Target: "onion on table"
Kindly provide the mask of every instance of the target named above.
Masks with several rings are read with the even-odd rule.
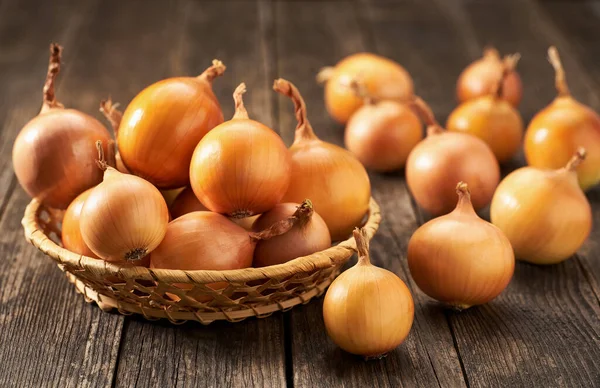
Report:
[[[556,47],[550,47],[548,51],[549,60],[556,72],[556,77],[555,81],[558,95],[549,105],[535,115],[529,125],[525,136],[524,149],[527,162],[530,166],[548,169],[557,169],[566,165],[571,157],[580,146],[585,146],[587,151],[587,159],[577,167],[578,181],[584,191],[600,182],[600,116],[593,110],[572,97],[566,82],[565,74]]]
[[[91,191],[83,206],[80,216],[80,226],[81,234],[86,245],[99,257],[105,260],[115,262],[128,262],[137,263],[160,244],[165,235],[169,218],[168,208],[159,190],[149,182],[137,176],[122,173],[106,164],[103,155],[102,143],[96,142],[99,156],[98,167],[104,171],[104,180]]]
[[[470,64],[461,74],[457,82],[457,97],[460,102],[464,102],[474,98],[482,97],[489,94],[500,77],[503,71],[504,63],[508,57],[503,60],[496,49],[492,48],[487,48],[484,52],[483,57]],[[502,89],[504,90],[503,97],[516,108],[522,99],[523,87],[519,74],[515,70],[510,72],[504,78]]]
[[[504,87],[507,78],[513,73],[520,56],[516,54],[506,58],[503,65],[503,70],[500,77],[496,82],[494,89],[488,95],[484,95],[470,99],[460,104],[449,116],[446,127],[450,131],[466,133],[476,136],[486,142],[500,163],[506,162],[513,158],[521,146],[523,136],[524,126],[521,116],[517,109],[506,100]]]
[[[65,108],[57,99],[55,93],[55,81],[60,69],[62,47],[54,43],[50,47],[50,58],[47,76],[43,90],[43,103],[40,113],[23,127],[15,141],[12,153],[13,167],[19,183],[30,196],[39,200],[45,205],[52,208],[65,209],[78,195],[102,181],[102,173],[94,162],[97,152],[93,142],[101,140],[110,164],[114,163],[114,153],[109,145],[112,141],[108,130],[96,119],[77,110]]]
[[[492,223],[497,226],[506,234],[514,249],[517,259],[537,264],[554,264],[568,259],[581,247],[591,231],[592,225],[592,213],[590,205],[577,180],[577,168],[584,160],[587,152],[581,147],[572,157],[565,167],[555,170],[526,167],[516,170],[507,176],[498,186],[492,202],[490,211]]]
[[[192,189],[202,204],[212,211],[224,214],[236,218],[245,218],[270,210],[281,201],[289,185],[291,168],[290,155],[282,140],[274,131],[263,124],[249,118],[243,103],[243,95],[247,89],[243,82],[234,91],[235,113],[232,119],[216,127],[201,140],[194,151],[189,172]]]
[[[476,210],[483,208],[489,204],[500,179],[500,171],[498,163],[492,151],[486,143],[477,137],[462,133],[445,131],[436,120],[431,110],[418,96],[415,100],[415,107],[423,117],[427,125],[427,137],[414,148],[408,158],[406,168],[406,180],[409,188],[419,206],[424,209],[432,215],[437,216],[448,213],[454,209],[456,201],[454,193],[456,182],[462,181],[468,184],[472,189],[471,201]]]
[[[436,218],[424,224],[414,233],[409,242],[407,255],[410,272],[418,287],[429,296],[454,308],[460,310],[476,305],[487,303],[501,293],[508,285],[513,275],[515,263],[513,251],[509,240],[499,228],[478,217],[472,205],[468,185],[460,181],[456,187],[458,202],[455,209],[449,214]]]
[[[351,80],[351,85],[356,95],[363,99],[364,105],[357,109],[348,122],[345,131],[345,144],[347,149],[351,151],[366,168],[381,172],[387,172],[403,168],[410,152],[423,137],[421,120],[408,105],[396,101],[388,100],[378,101],[372,97],[360,79]]]
[[[349,86],[351,80],[357,77],[361,77],[370,96],[378,100],[410,101],[413,94],[413,81],[408,72],[399,64],[389,59],[370,53],[356,53],[345,58],[332,67],[326,67],[321,70],[317,77],[318,82],[325,83],[325,104],[330,115],[337,121],[343,124],[347,123],[350,118],[363,104],[362,99],[356,95]]]
[[[214,60],[212,65],[197,77],[178,77],[166,79],[153,84],[144,89],[130,102],[124,113],[118,129],[117,140],[120,157],[126,169],[150,182],[161,189],[172,189],[186,186],[189,182],[189,168],[192,155],[197,144],[210,130],[223,122],[223,115],[219,103],[212,90],[212,83],[215,78],[221,76],[225,70],[225,66],[219,60]]]
[[[347,150],[333,144],[320,140],[315,134],[307,116],[305,103],[297,88],[287,80],[276,79],[273,87],[275,91],[290,98],[294,105],[297,124],[294,141],[290,148],[291,158],[291,181],[288,189],[283,198],[283,202],[290,202],[299,203],[308,197],[312,202],[315,210],[325,221],[329,229],[332,240],[337,241],[347,238],[355,227],[359,225],[368,211],[370,198],[370,183],[368,175],[363,165]]]
[[[327,333],[333,341],[344,350],[350,353],[363,356],[367,359],[382,357],[402,343],[409,334],[414,318],[414,304],[412,296],[408,288],[402,280],[392,272],[375,266],[370,262],[368,240],[364,230],[355,229],[354,236],[358,252],[358,262],[333,281],[326,293],[323,303],[323,316]]]

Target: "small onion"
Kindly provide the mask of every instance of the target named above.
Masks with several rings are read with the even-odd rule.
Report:
[[[370,96],[378,100],[409,101],[413,94],[413,82],[408,72],[397,63],[389,59],[370,53],[358,53],[349,56],[340,61],[335,67],[327,67],[321,70],[317,78],[321,82],[325,82],[325,101],[328,112],[335,120],[343,124],[347,122],[355,111],[363,105],[362,99],[356,96],[349,86],[350,80],[359,76],[364,82]]]
[[[274,90],[290,98],[294,104],[297,124],[294,142],[290,148],[292,160],[291,183],[282,201],[299,203],[306,198],[310,198],[314,206],[315,211],[324,219],[328,226],[332,240],[337,241],[347,238],[355,226],[360,224],[368,210],[370,198],[370,184],[368,174],[360,162],[348,151],[333,144],[322,141],[316,136],[307,118],[305,103],[296,87],[288,81],[279,78],[274,84]]]
[[[557,170],[547,170],[530,167],[521,168],[508,175],[499,185],[492,202],[490,211],[492,223],[504,232],[513,246],[517,259],[537,264],[552,264],[560,262],[572,256],[581,246],[591,231],[592,225],[592,214],[590,204],[578,184],[576,169],[585,158],[585,150],[579,149],[565,167]]]
[[[415,98],[415,105],[428,125],[426,138],[415,147],[408,157],[406,168],[406,179],[409,188],[419,206],[431,214],[436,216],[448,213],[454,209],[456,201],[453,192],[457,181],[464,181],[473,189],[472,202],[476,210],[483,208],[489,204],[500,179],[500,171],[498,163],[493,153],[487,144],[479,138],[459,132],[445,132],[437,122],[428,106],[421,99]]]
[[[108,261],[128,261],[137,262],[159,245],[166,233],[169,216],[167,206],[161,194],[152,184],[137,176],[121,173],[104,162],[101,143],[97,142],[99,157],[98,165],[104,170],[104,180],[92,190],[81,211],[80,228],[83,239],[87,246],[99,257]]]
[[[460,74],[457,84],[457,95],[460,102],[464,102],[477,97],[488,95],[500,77],[503,71],[503,63],[497,50],[493,48],[489,48],[484,51],[484,57],[472,63]],[[519,104],[522,98],[523,88],[519,74],[515,71],[511,71],[504,79],[502,89],[504,90],[503,97],[516,108]]]
[[[134,174],[144,178],[161,189],[181,188],[189,183],[189,168],[192,155],[197,144],[211,129],[223,122],[223,115],[219,103],[212,90],[212,81],[225,72],[225,66],[219,60],[214,60],[212,66],[207,69],[198,77],[179,77],[162,80],[147,87],[134,98],[124,112],[118,132],[117,140],[120,154],[126,168]]]
[[[417,285],[428,295],[457,309],[465,309],[471,306],[487,303],[501,293],[507,286],[513,274],[515,262],[510,242],[500,229],[477,216],[471,203],[468,186],[462,181],[455,187],[459,198],[455,210],[448,214],[432,220],[424,224],[414,233],[409,242],[407,258],[411,274]]]
[[[253,267],[261,267],[284,263],[288,261],[324,250],[331,246],[331,238],[325,221],[314,211],[310,200],[305,200],[301,205],[290,203],[282,203],[260,216],[253,224],[253,231],[259,232],[280,221],[292,218],[298,218],[294,226],[286,233],[267,240],[258,241],[254,254]]]
[[[461,132],[473,135],[486,142],[500,163],[510,160],[517,152],[521,145],[524,128],[523,121],[518,111],[504,97],[504,81],[513,71],[519,58],[518,53],[505,61],[504,70],[496,85],[495,91],[490,94],[468,100],[457,107],[450,115],[447,122],[447,127],[449,131]]]
[[[96,152],[93,141],[100,140],[107,145],[112,141],[106,128],[95,118],[74,109],[65,109],[55,96],[55,80],[60,70],[60,62],[62,47],[53,43],[50,47],[50,57],[48,71],[43,93],[43,103],[40,114],[27,123],[20,132],[14,143],[12,154],[14,171],[20,184],[29,195],[39,200],[48,207],[64,209],[81,193],[101,182],[103,174],[97,168],[94,162]],[[105,146],[111,165],[114,154],[109,147]]]
[[[172,203],[170,207],[170,213],[173,219],[175,219],[185,214],[197,211],[207,211],[208,209],[198,200],[190,186],[179,193]]]
[[[361,81],[355,80],[351,82],[356,94],[363,98],[364,104],[352,116],[348,122],[345,132],[345,145],[358,159],[364,166],[374,171],[385,172],[400,169],[404,166],[410,152],[423,137],[421,121],[409,106],[395,101],[381,101],[377,102],[371,97],[363,86]]]
[[[323,317],[328,334],[335,343],[347,352],[370,358],[380,358],[401,344],[409,333],[414,319],[414,304],[410,291],[402,280],[392,272],[375,266],[370,263],[367,238],[364,230],[355,230],[354,234],[359,256],[357,264],[344,272],[332,283],[327,292],[323,304]]]
[[[580,103],[572,97],[567,85],[564,71],[556,47],[550,47],[548,51],[549,60],[556,71],[556,87],[558,91],[558,95],[551,104],[536,114],[529,124],[525,137],[524,146],[525,156],[530,166],[546,169],[558,169],[565,165],[576,151],[579,146],[585,146],[588,154],[585,162],[581,163],[577,169],[579,183],[584,191],[600,182],[600,116],[589,107]]]
[[[93,189],[88,189],[77,197],[68,207],[64,215],[62,222],[62,227],[61,238],[63,246],[70,251],[82,255],[94,258],[99,258],[85,243],[81,234],[80,227],[81,211],[86,200],[89,196]]]
[[[243,82],[234,91],[235,113],[232,119],[220,125],[207,134],[197,146],[194,152],[189,173],[192,188],[198,199],[210,210],[237,218],[249,217],[269,210],[279,203],[289,186],[291,166],[289,153],[280,137],[272,130],[259,122],[249,119],[241,97],[247,89]]]

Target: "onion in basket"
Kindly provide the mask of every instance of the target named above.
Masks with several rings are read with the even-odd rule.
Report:
[[[99,258],[85,243],[81,234],[80,227],[80,221],[81,211],[86,200],[89,196],[93,189],[88,189],[77,197],[68,207],[63,218],[62,225],[61,239],[64,247],[70,251],[93,258]]]
[[[295,225],[286,233],[267,240],[258,241],[254,254],[253,266],[260,267],[284,263],[294,259],[327,249],[331,246],[331,238],[326,224],[322,218],[314,211],[310,200],[306,200],[303,205],[292,203],[281,203],[271,210],[261,215],[253,224],[253,231],[258,232],[267,228],[277,222],[293,217],[297,218]]]
[[[14,170],[20,184],[29,195],[39,200],[48,207],[64,209],[82,192],[102,182],[102,173],[94,163],[96,152],[94,141],[101,139],[107,151],[113,148],[109,146],[111,140],[109,131],[95,118],[74,109],[67,109],[56,99],[54,84],[60,69],[60,62],[62,47],[53,43],[50,47],[50,58],[47,76],[43,91],[43,103],[40,114],[27,123],[20,132],[14,144],[12,156]],[[112,164],[113,152],[109,152],[109,164]]]
[[[104,163],[101,143],[97,142],[99,157],[98,164],[104,171],[104,181],[93,189],[86,201],[81,212],[81,219],[80,223],[81,233],[86,244],[98,256],[108,261],[128,261],[137,262],[159,245],[165,235],[169,218],[168,209],[164,199],[158,189],[148,182],[136,176],[122,173]]]

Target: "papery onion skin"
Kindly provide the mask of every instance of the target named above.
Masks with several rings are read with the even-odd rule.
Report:
[[[487,303],[501,293],[508,286],[514,271],[515,260],[510,242],[500,229],[478,217],[469,201],[466,185],[461,182],[457,188],[459,192],[459,201],[455,210],[448,214],[432,220],[424,224],[414,233],[409,242],[407,258],[411,275],[421,290],[431,297],[458,309],[464,309],[474,305]]]
[[[219,103],[212,90],[212,80],[224,72],[225,66],[220,62],[215,60],[212,66],[198,77],[179,77],[163,80],[149,86],[138,94],[131,102],[125,111],[119,128],[117,140],[121,157],[127,169],[162,189],[170,189],[186,186],[189,181],[189,168],[192,155],[197,144],[210,130],[223,122],[223,115]]]
[[[198,200],[190,186],[182,190],[173,201],[170,207],[170,213],[173,219],[176,219],[182,215],[196,211],[207,211],[208,209]]]
[[[403,168],[410,152],[423,137],[423,129],[419,117],[406,105],[393,101],[387,101],[375,102],[365,90],[364,100],[366,104],[356,110],[348,122],[345,132],[345,145],[367,169],[382,172],[387,172]]]
[[[577,171],[579,183],[584,191],[600,182],[600,116],[590,108],[578,102],[572,97],[567,84],[565,73],[558,52],[555,47],[550,47],[548,51],[548,58],[556,73],[555,80],[558,95],[552,103],[534,116],[528,127],[524,143],[525,156],[529,165],[535,167],[549,169],[556,169],[564,167],[580,146],[585,146],[587,151],[586,161],[579,165]]]
[[[54,96],[54,82],[60,67],[60,58],[62,47],[52,43],[48,76],[44,90],[44,102],[41,112],[24,126],[15,140],[12,153],[13,168],[20,184],[30,196],[39,200],[45,205],[52,208],[65,209],[79,194],[101,182],[102,174],[94,162],[97,152],[94,146],[95,140],[102,140],[111,164],[111,158],[114,154],[107,146],[111,140],[108,130],[95,118],[74,109],[64,109]]]
[[[456,203],[455,190],[456,182],[463,181],[472,188],[471,202],[477,211],[489,204],[500,179],[500,171],[498,163],[493,153],[487,144],[480,139],[463,133],[453,132],[444,132],[431,115],[428,136],[413,149],[408,158],[406,168],[406,179],[409,188],[419,206],[434,216],[438,216],[448,213],[454,209]]]
[[[331,239],[327,225],[323,219],[312,209],[312,203],[309,211],[305,212],[306,216],[290,230],[284,234],[272,238],[268,240],[259,241],[254,252],[253,267],[263,267],[271,265],[282,264],[291,260],[325,250],[331,246]],[[281,203],[259,217],[253,224],[253,232],[259,232],[266,229],[275,223],[286,219],[295,214],[301,205],[294,203]]]
[[[308,197],[312,202],[315,210],[327,223],[333,241],[339,241],[347,238],[355,227],[359,225],[368,211],[371,193],[369,177],[363,165],[349,151],[330,143],[325,142],[318,139],[306,117],[306,109],[304,102],[297,89],[288,81],[281,79],[275,81],[274,90],[291,98],[294,103],[296,116],[298,123],[294,142],[290,148],[291,158],[291,179],[289,187],[282,201],[299,203]]]
[[[235,91],[236,113],[232,119],[216,127],[198,143],[191,162],[190,175],[191,186],[199,201],[212,211],[238,218],[248,217],[268,211],[281,201],[289,185],[291,168],[290,155],[281,138],[272,130],[259,122],[249,119],[241,98],[245,90],[245,84],[241,83]]]
[[[482,96],[488,95],[501,75],[503,64],[498,52],[494,49],[489,49],[484,52],[484,56],[469,65],[461,74],[457,82],[457,97],[460,102],[464,102]],[[503,84],[504,94],[504,98],[515,107],[518,107],[522,98],[523,88],[520,76],[516,71],[512,71],[504,80]]]
[[[222,215],[206,211],[196,211],[184,215],[170,222],[164,238],[158,247],[152,252],[150,265],[154,268],[192,270],[226,270],[246,268],[251,266],[253,253],[255,245],[247,231],[232,222]]]
[[[122,173],[102,163],[102,156],[99,164],[105,169],[104,180],[92,190],[81,211],[80,227],[82,236],[86,244],[96,255],[105,260],[114,262],[125,261],[137,262],[157,247],[165,235],[169,218],[168,208],[161,194],[152,184],[137,176]]]
[[[94,258],[98,258],[98,256],[87,246],[83,240],[80,229],[80,221],[81,211],[86,200],[92,191],[94,189],[88,189],[77,197],[68,207],[64,215],[62,222],[62,227],[61,238],[63,247],[72,252],[82,255]]]
[[[345,124],[359,107],[363,105],[363,101],[355,95],[349,87],[350,79],[360,76],[364,81],[370,95],[379,100],[408,101],[413,95],[413,82],[408,72],[397,63],[389,59],[370,53],[358,53],[349,56],[340,61],[329,73],[325,80],[325,101],[328,112],[339,123]]]
[[[542,265],[559,263],[569,258],[578,250],[589,235],[592,227],[592,212],[588,200],[578,185],[577,174],[564,168],[557,170],[543,170],[531,167],[523,167],[509,174],[498,186],[491,205],[490,212],[492,223],[497,226],[507,235],[514,249],[517,259]]]
[[[327,333],[335,343],[347,352],[363,356],[368,359],[381,357],[401,344],[407,336],[412,326],[414,315],[414,303],[409,290],[403,281],[390,271],[374,266],[369,263],[368,257],[359,253],[359,260],[357,264],[344,272],[330,285],[323,302],[323,316]],[[367,244],[365,251],[369,248]]]

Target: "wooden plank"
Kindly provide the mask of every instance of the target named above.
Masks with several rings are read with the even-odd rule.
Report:
[[[464,381],[444,313],[428,308],[420,295],[415,294],[416,313],[414,327],[405,343],[381,361],[365,362],[340,350],[327,337],[322,318],[322,299],[294,310],[286,317],[291,334],[292,377],[295,386],[438,386],[463,386]],[[351,3],[276,3],[278,75],[293,82],[298,86],[307,102],[310,120],[321,139],[338,144],[342,142],[343,128],[334,124],[325,111],[322,88],[314,82],[314,76],[321,66],[334,64],[345,55],[370,48],[369,36],[361,31],[357,11]],[[415,286],[409,279],[404,254],[409,236],[416,226],[415,218],[402,179],[395,175],[371,175],[374,195],[384,209],[384,220],[378,233],[372,243],[373,262],[392,271],[405,280],[414,294]],[[293,111],[289,100],[279,98],[280,128],[285,141],[291,143],[295,126]]]
[[[592,386],[600,380],[600,374],[592,361],[600,357],[600,328],[598,324],[600,310],[592,288],[576,258],[550,268],[518,263],[513,280],[505,292],[489,304],[460,313],[449,313],[449,317],[466,374],[469,386]],[[550,44],[558,43],[561,51],[565,47],[555,40],[560,36],[537,10],[533,3],[517,1],[500,2],[449,2],[467,17],[459,23],[469,22],[481,47],[489,43],[495,44],[502,52],[519,51],[524,55],[519,68],[525,83],[525,95],[521,110],[527,119],[554,97],[552,68],[547,64],[545,52]],[[444,64],[440,62],[439,72],[445,71]],[[452,97],[452,91],[448,91],[448,98]],[[505,25],[510,19],[510,29]],[[456,77],[458,72],[448,76]],[[579,81],[573,80],[575,86]]]
[[[550,30],[560,35],[558,39],[560,44],[559,48],[566,68],[568,81],[574,97],[600,112],[600,93],[598,93],[600,70],[596,64],[600,56],[599,43],[600,25],[600,4],[596,2],[580,2],[575,4],[567,2],[541,3],[538,8]],[[600,262],[598,258],[600,254],[600,231],[598,227],[600,223],[600,187],[596,187],[586,193],[592,205],[595,226],[590,236],[578,254],[582,266],[600,301]],[[563,51],[566,47],[567,51]]]
[[[121,348],[116,381],[116,386],[285,386],[285,364],[283,314],[275,314],[267,319],[250,319],[234,324],[216,322],[206,327],[196,323],[188,323],[182,326],[174,326],[168,323],[149,322],[136,318],[128,319]],[[232,92],[239,82],[245,81],[248,87],[245,102],[251,116],[269,125],[273,123],[272,111],[271,70],[272,55],[268,35],[271,15],[269,7],[255,2],[185,2],[179,10],[177,19],[182,26],[179,35],[169,43],[177,48],[166,60],[174,64],[169,74],[194,74],[203,69],[215,57],[220,59],[228,66],[225,75],[214,82],[214,88],[227,118],[231,117],[233,110]]]
[[[12,143],[21,127],[38,112],[41,105],[41,88],[45,75],[48,57],[48,46],[51,41],[58,41],[67,46],[74,46],[96,3],[92,2],[77,4],[65,1],[39,3],[3,0],[0,16],[0,84],[4,85],[0,98],[0,115],[3,129],[0,135],[0,195],[7,200],[4,215],[0,224],[0,359],[3,368],[0,374],[0,386],[48,386],[81,387],[110,385],[116,361],[122,323],[122,317],[106,314],[84,302],[49,258],[45,257],[25,241],[20,223],[25,206],[30,200],[20,188],[13,192],[15,182],[11,162]],[[97,82],[97,76],[90,76],[90,82]]]

